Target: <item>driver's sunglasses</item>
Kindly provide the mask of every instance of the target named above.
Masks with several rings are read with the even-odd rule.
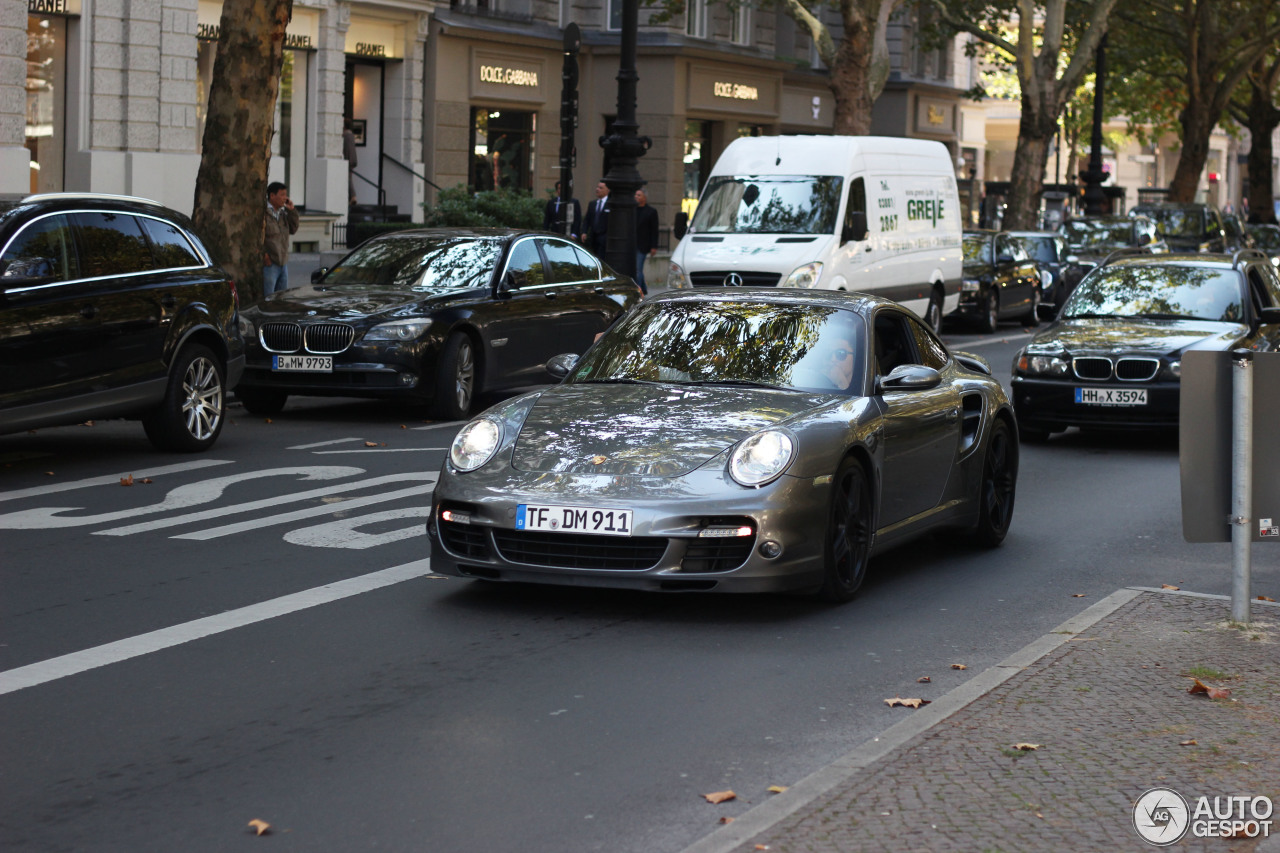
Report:
[[[838,361],[843,361],[852,355],[852,351],[848,349],[838,348],[829,352],[830,357]]]

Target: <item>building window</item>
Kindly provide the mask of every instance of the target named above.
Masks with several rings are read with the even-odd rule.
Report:
[[[758,137],[763,135],[763,125],[739,124],[737,128],[737,138],[752,137]]]
[[[732,43],[740,45],[751,45],[752,11],[749,5],[742,3],[730,8],[730,39]]]
[[[700,191],[706,184],[712,164],[710,148],[711,123],[703,121],[686,121],[683,155],[683,190],[681,208],[691,219],[696,208]]]
[[[706,0],[688,0],[687,7],[686,34],[693,37],[706,38],[707,10]]]
[[[608,17],[606,29],[612,31],[619,31],[622,29],[623,13],[623,0],[608,0],[606,5],[607,9]]]
[[[534,139],[536,131],[536,113],[474,106],[471,110],[471,139],[472,165],[468,180],[468,188],[474,192],[499,188],[533,190],[534,160]]]

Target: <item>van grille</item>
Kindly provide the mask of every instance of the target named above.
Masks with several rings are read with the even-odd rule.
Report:
[[[725,279],[731,275],[738,275],[742,280],[739,286],[756,287],[777,287],[781,277],[778,273],[726,270],[720,271],[706,271],[690,273],[690,279],[693,287],[716,287],[729,286]]]

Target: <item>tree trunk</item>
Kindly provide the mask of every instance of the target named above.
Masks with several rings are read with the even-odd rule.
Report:
[[[1024,99],[1011,176],[1004,228],[1014,230],[1033,230],[1039,228],[1041,202],[1049,145],[1056,132],[1056,116],[1049,117],[1033,108]]]
[[[1248,126],[1251,137],[1251,145],[1248,157],[1249,191],[1248,198],[1249,222],[1276,224],[1272,178],[1272,161],[1273,155],[1272,134],[1280,122],[1280,111],[1265,92],[1254,86],[1251,96]]]
[[[1220,116],[1209,116],[1209,107],[1192,99],[1184,108],[1180,118],[1182,130],[1182,146],[1168,197],[1171,202],[1194,202],[1199,188],[1199,181],[1208,157],[1210,135]]]
[[[274,112],[282,68],[285,31],[291,17],[292,0],[224,0],[200,164],[196,184],[193,221],[212,253],[236,281],[244,303],[261,300],[267,177],[274,124]]]
[[[847,30],[837,47],[834,60],[829,69],[829,86],[833,94],[835,103],[834,120],[834,133],[838,135],[870,135],[871,129],[872,111],[874,100],[871,96],[869,83],[871,55],[871,40],[865,28]]]

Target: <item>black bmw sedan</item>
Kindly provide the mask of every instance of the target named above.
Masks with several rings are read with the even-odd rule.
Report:
[[[1012,396],[1022,439],[1041,440],[1070,426],[1108,428],[1177,428],[1179,418],[1181,362],[1188,349],[1280,351],[1280,276],[1263,253],[1248,249],[1234,255],[1167,254],[1158,256],[1123,256],[1090,272],[1069,298],[1054,323],[1036,335],[1014,358]]]
[[[588,251],[561,236],[508,229],[426,229],[397,232],[364,242],[331,269],[318,270],[309,286],[279,292],[244,313],[248,356],[245,374],[236,394],[250,412],[269,415],[281,410],[290,394],[357,397],[386,397],[431,404],[436,416],[449,421],[466,417],[477,394],[546,382],[544,364],[554,355],[569,350],[582,351],[643,294],[631,279],[616,273]]]

